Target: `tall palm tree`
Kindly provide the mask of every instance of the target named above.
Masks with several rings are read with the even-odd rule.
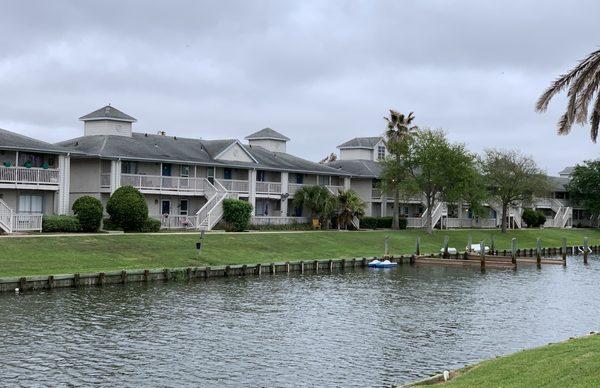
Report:
[[[413,112],[410,112],[407,116],[392,109],[390,109],[390,117],[384,117],[387,123],[386,138],[385,142],[388,150],[398,161],[399,159],[399,155],[398,145],[411,136],[418,130],[417,126],[411,125],[415,117]],[[400,181],[399,177],[390,177],[389,182],[385,185],[392,188],[394,196],[393,213],[392,229],[399,229],[399,200],[400,194],[399,187]]]
[[[365,212],[365,204],[357,193],[352,190],[348,190],[344,191],[340,191],[337,198],[339,208],[338,211],[338,225],[347,230],[348,225],[352,223],[353,218],[362,216]]]
[[[540,97],[537,102],[536,107],[536,112],[545,112],[552,98],[567,88],[568,105],[566,111],[561,117],[558,123],[558,134],[565,135],[569,133],[574,123],[585,124],[589,121],[591,122],[591,128],[590,133],[592,141],[596,143],[600,121],[600,94],[598,91],[600,84],[600,49],[589,55],[574,68],[567,73],[562,75],[556,80],[552,84]],[[592,110],[588,118],[588,108],[593,99],[594,101]]]

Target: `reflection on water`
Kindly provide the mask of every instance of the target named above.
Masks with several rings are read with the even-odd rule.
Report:
[[[491,268],[484,274],[475,269],[403,266],[392,270],[352,270],[332,275],[322,274],[215,279],[207,281],[58,290],[18,295],[0,295],[0,381],[3,385],[112,384],[135,386],[193,385],[262,386],[364,386],[406,382],[445,369],[455,368],[497,355],[568,338],[600,329],[598,287],[600,279],[600,260],[592,258],[588,267],[579,263],[580,259],[569,260],[569,266],[520,267],[518,271]]]

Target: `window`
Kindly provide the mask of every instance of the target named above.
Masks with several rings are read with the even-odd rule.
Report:
[[[385,157],[386,151],[385,146],[378,146],[377,153],[377,158],[378,160],[382,160],[386,158]]]
[[[207,178],[214,178],[215,175],[215,171],[214,167],[208,167],[207,170]]]
[[[190,167],[189,165],[181,165],[180,176],[183,177],[189,177]]]
[[[43,213],[43,199],[42,195],[20,195],[18,205],[18,211],[22,213]]]
[[[319,176],[319,185],[322,186],[329,185],[330,183],[329,176]]]
[[[19,166],[31,167],[40,168],[55,168],[55,157],[52,155],[47,155],[32,153],[21,152],[19,155],[18,162]]]
[[[256,174],[257,178],[256,177],[257,182],[264,182],[265,180],[265,171],[259,170],[258,170]]]
[[[138,174],[138,166],[137,162],[127,161],[123,161],[121,165],[121,173],[126,174]]]
[[[296,184],[303,184],[303,180],[304,176],[303,174],[296,174]]]
[[[232,169],[230,168],[225,168],[223,173],[224,175],[224,179],[229,180],[233,179],[232,178]]]

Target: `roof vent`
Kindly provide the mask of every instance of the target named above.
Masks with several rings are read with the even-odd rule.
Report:
[[[148,137],[148,134],[146,133],[145,132],[144,137]]]
[[[177,140],[177,137],[175,136],[172,138],[175,140]]]
[[[75,146],[78,146],[79,144],[79,143],[77,140],[75,143]]]
[[[105,109],[105,114],[108,116],[110,112],[110,106],[106,106]]]
[[[166,135],[166,131],[161,130],[156,133],[161,136],[165,136]]]

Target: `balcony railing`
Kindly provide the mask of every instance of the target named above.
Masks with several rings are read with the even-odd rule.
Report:
[[[0,182],[5,183],[39,184],[50,185],[58,185],[59,181],[59,170],[57,169],[29,168],[21,167],[0,167]]]
[[[195,223],[196,219],[195,215],[176,215],[167,214],[163,215],[153,215],[150,217],[161,221],[161,229],[195,229]]]
[[[169,176],[139,175],[137,174],[121,174],[121,186],[132,186],[141,190],[173,191],[182,192],[204,192],[206,188],[210,184],[206,178],[173,177]]]
[[[249,182],[244,180],[221,179],[218,179],[219,183],[221,183],[227,190],[231,192],[242,193],[248,193],[249,191]]]
[[[298,223],[304,224],[310,222],[310,217],[297,217],[265,216],[253,216],[251,219],[251,225],[282,225]]]
[[[43,214],[34,214],[18,213],[14,214],[13,225],[13,232],[20,231],[42,231],[42,222]]]
[[[283,185],[279,182],[256,182],[256,192],[262,194],[280,194],[282,193],[281,189]]]

